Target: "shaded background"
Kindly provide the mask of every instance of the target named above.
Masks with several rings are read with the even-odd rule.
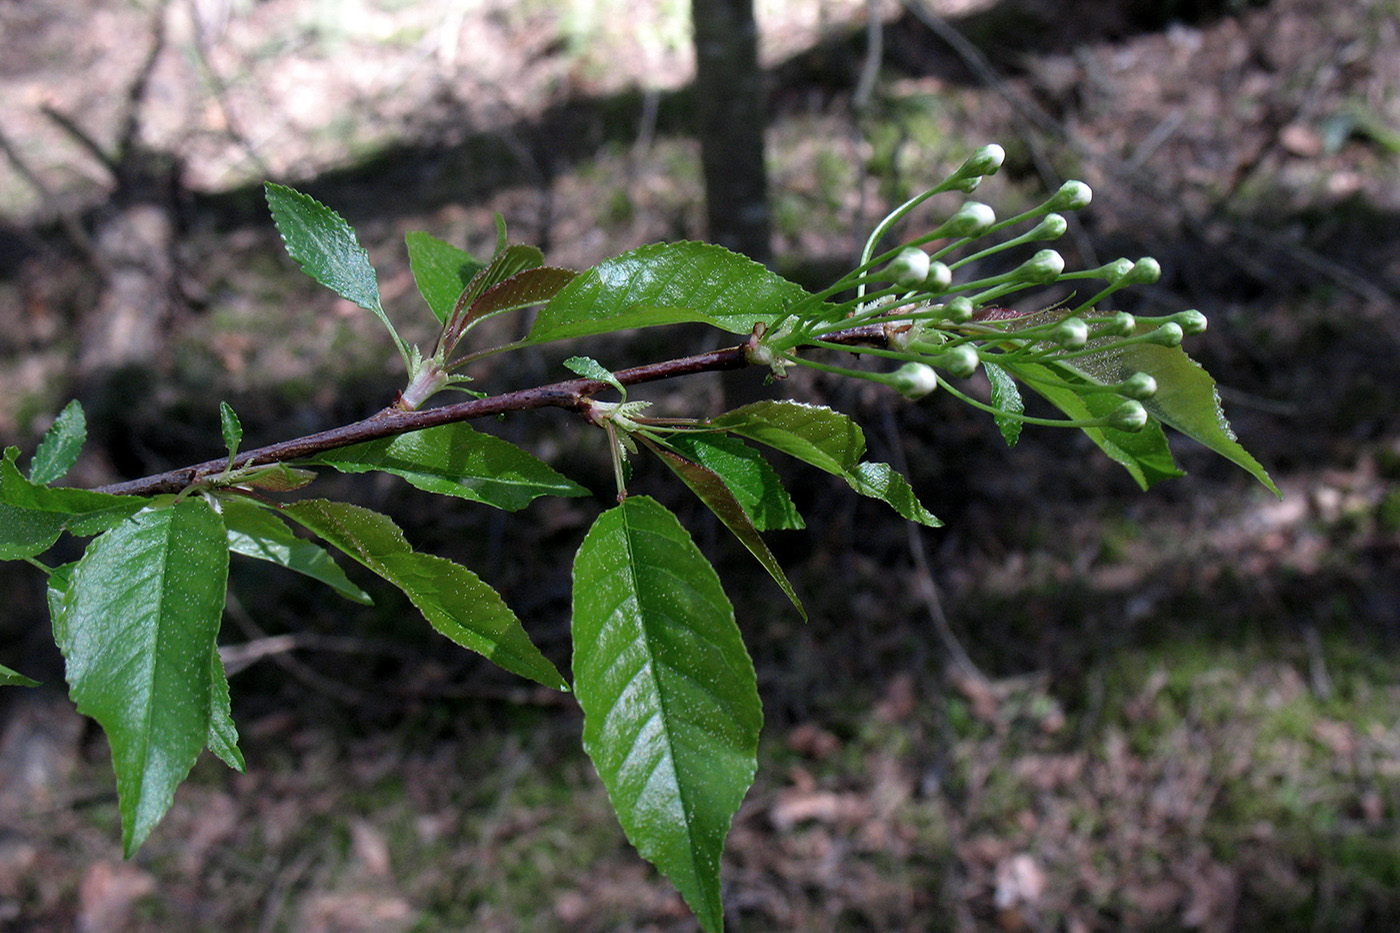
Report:
[[[1072,176],[1096,190],[1062,250],[1077,265],[1152,254],[1164,278],[1119,305],[1148,314],[1199,306],[1212,324],[1189,348],[1217,378],[1235,429],[1286,492],[1282,502],[1193,444],[1177,447],[1189,475],[1143,494],[1080,435],[1032,429],[1009,451],[988,419],[941,397],[910,405],[876,389],[801,375],[767,388],[750,374],[654,388],[668,414],[705,414],[763,392],[834,404],[866,425],[874,459],[905,461],[916,491],[948,527],[913,535],[884,509],[781,462],[810,528],[771,540],[814,616],[805,627],[724,531],[645,462],[634,485],[675,507],[719,569],[755,655],[767,718],[758,782],[736,820],[724,872],[734,929],[1355,929],[1400,917],[1400,789],[1396,625],[1400,620],[1400,377],[1400,20],[1394,3],[913,2],[909,4],[865,3],[759,3],[773,264],[813,288],[847,267],[873,221],[988,140],[1008,148],[1007,166],[976,195],[1009,216]],[[93,485],[217,456],[219,399],[233,403],[253,445],[364,417],[393,398],[398,360],[374,321],[303,278],[281,251],[258,190],[264,177],[296,184],[345,214],[371,251],[390,312],[410,340],[430,336],[402,249],[403,233],[420,228],[484,254],[494,241],[493,211],[556,264],[580,268],[645,241],[707,236],[687,4],[676,2],[89,2],[0,3],[0,441],[29,449],[70,396],[84,399],[92,439],[73,481]],[[235,563],[225,634],[249,774],[203,761],[137,859],[122,863],[106,743],[65,705],[36,573],[1,564],[0,660],[50,686],[0,695],[0,929],[694,930],[680,899],[625,845],[579,744],[573,701],[539,694],[434,637],[402,600],[367,581],[378,607],[340,605],[298,581]],[[552,413],[492,425],[600,493],[598,501],[541,502],[514,516],[437,502],[390,479],[317,484],[392,514],[417,547],[460,559],[500,589],[550,655],[567,664],[568,563],[612,482],[601,439]],[[553,349],[476,371],[483,388],[508,389],[564,376]],[[588,350],[611,367],[674,356],[677,337],[643,331]],[[931,619],[933,592],[977,671],[954,667]]]

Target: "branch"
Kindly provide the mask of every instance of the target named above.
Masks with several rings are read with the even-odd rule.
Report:
[[[583,413],[591,397],[611,387],[607,382],[581,378],[440,407],[411,411],[388,407],[361,421],[241,453],[233,460],[233,469],[292,461],[331,450],[437,426],[516,412],[552,408]],[[625,386],[665,380],[685,375],[741,369],[753,364],[749,355],[755,344],[753,338],[746,344],[621,370],[613,375]],[[134,480],[98,487],[97,492],[148,496],[178,492],[194,484],[224,472],[230,465],[225,457]],[[884,344],[885,332],[882,323],[852,328],[823,338],[824,343]]]

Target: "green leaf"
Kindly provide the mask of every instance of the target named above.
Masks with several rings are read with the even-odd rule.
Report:
[[[439,321],[445,323],[460,296],[471,280],[485,265],[466,252],[425,232],[414,231],[408,233],[405,238],[411,271],[419,291]]]
[[[753,666],[717,576],[676,518],[653,499],[635,495],[599,517],[581,545],[574,564],[573,636],[575,689],[584,713],[584,746],[596,766],[628,839],[675,884],[707,932],[723,929],[719,862],[730,823],[753,779],[762,717]]]
[[[865,440],[862,430],[848,417],[829,408],[782,400],[756,402],[723,414],[709,423],[712,427],[734,433],[774,448],[842,478],[856,466],[865,450]]]
[[[1166,438],[1159,424],[1151,421],[1139,432],[1128,432],[1108,427],[1082,429],[1109,457],[1124,467],[1144,490],[1164,479],[1182,476],[1183,472],[1175,464]],[[1066,378],[1075,378],[1071,370],[1035,363],[1005,363],[1004,367],[1074,420],[1094,420],[1107,416],[1122,400],[1112,393],[1102,392],[1085,394],[1064,383]]]
[[[555,689],[566,690],[568,684],[528,637],[519,620],[494,591],[469,570],[440,557],[413,552],[397,526],[385,516],[357,506],[317,499],[285,506],[282,512],[403,591],[438,632],[460,645],[478,653],[507,670]]]
[[[230,465],[236,455],[243,437],[243,430],[239,419],[232,407],[221,400],[220,409],[221,431],[225,445],[229,455]]]
[[[1024,402],[1014,379],[1001,367],[994,363],[983,361],[983,367],[991,386],[991,404],[1000,411],[1015,415],[1024,413]],[[1008,447],[1013,447],[1018,441],[1024,422],[1014,417],[995,416],[995,421],[1000,432]]]
[[[63,477],[75,462],[86,439],[86,425],[84,411],[76,399],[69,402],[56,419],[41,441],[31,461],[29,475],[30,482],[40,485],[47,485]]]
[[[68,517],[62,513],[21,508],[0,502],[0,560],[23,559],[41,554],[54,544],[62,532]]]
[[[667,442],[684,456],[718,474],[758,530],[803,529],[805,524],[776,472],[760,453],[737,438],[724,433],[675,433],[667,437]]]
[[[558,473],[534,456],[505,440],[473,430],[464,424],[454,423],[320,453],[302,462],[326,465],[347,473],[360,473],[377,470],[394,474],[425,491],[464,498],[512,511],[522,508],[538,497],[548,495],[573,497],[589,495],[587,490]]]
[[[860,463],[844,476],[849,485],[860,494],[886,502],[899,514],[906,519],[931,527],[941,527],[943,523],[928,511],[917,498],[907,480],[887,463],[867,462]]]
[[[232,718],[230,692],[226,674],[216,645],[211,652],[210,673],[210,720],[207,741],[208,748],[230,768],[240,773],[246,772],[246,762],[238,746],[238,733]]]
[[[1210,375],[1181,348],[1142,343],[1103,351],[1074,361],[1074,367],[1105,383],[1118,382],[1138,372],[1145,372],[1157,380],[1157,393],[1141,403],[1152,416],[1192,438],[1244,469],[1276,495],[1282,495],[1262,466],[1240,445],[1223,412],[1215,382]],[[1141,321],[1137,327],[1140,334],[1152,329],[1152,325]]]
[[[223,498],[218,501],[228,533],[229,549],[235,553],[271,562],[326,584],[348,600],[367,605],[373,604],[370,596],[351,582],[340,567],[322,547],[296,536],[280,517],[268,510],[243,499]]]
[[[270,182],[265,185],[266,198],[275,222],[289,254],[309,276],[358,306],[374,313],[389,330],[401,352],[406,352],[406,347],[382,308],[376,273],[350,225],[337,213],[304,193]]]
[[[784,592],[803,618],[808,619],[805,610],[781,567],[769,549],[745,510],[719,474],[674,452],[660,447],[648,441],[648,445],[682,480],[740,541],[754,556]]]
[[[125,854],[130,857],[168,809],[175,791],[206,744],[211,726],[210,662],[224,606],[228,559],[226,534],[219,516],[202,499],[187,499],[170,507],[145,509],[93,541],[73,569],[57,629],[71,695],[79,711],[95,719],[108,735],[117,780]]]
[[[583,377],[605,383],[619,392],[625,401],[627,390],[620,382],[612,372],[590,357],[574,356],[563,361],[563,365],[571,371]]]
[[[541,310],[527,340],[532,344],[640,327],[687,322],[706,323],[734,333],[748,334],[756,322],[770,322],[783,315],[788,307],[808,294],[760,264],[714,244],[682,242],[647,245],[603,262],[574,279]]]
[[[6,448],[0,463],[0,519],[8,519],[0,522],[0,559],[10,559],[42,553],[56,538],[53,529],[55,521],[62,527],[77,535],[93,534],[113,526],[147,505],[151,500],[141,497],[113,495],[75,488],[56,488],[35,484],[21,475],[15,463],[19,453],[17,447]],[[44,517],[33,513],[49,513],[57,518]]]
[[[13,686],[36,687],[42,684],[11,669],[4,665],[0,665],[0,686]]]

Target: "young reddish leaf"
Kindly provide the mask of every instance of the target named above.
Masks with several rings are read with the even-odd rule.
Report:
[[[575,690],[584,712],[584,741],[628,839],[675,884],[707,932],[723,930],[719,861],[730,823],[753,779],[762,716],[754,669],[717,576],[673,514],[650,498],[634,495],[599,517],[578,550],[574,566],[573,638]]]
[[[469,309],[462,317],[460,329],[464,330],[479,321],[494,314],[515,310],[550,300],[578,274],[572,270],[555,267],[538,267],[519,272],[504,280],[490,286],[472,302]]]
[[[530,640],[520,622],[496,592],[466,568],[445,559],[413,552],[399,529],[388,517],[358,506],[324,500],[307,500],[285,506],[282,512],[400,589],[438,632],[458,644],[480,654],[505,669],[555,689],[567,690],[567,683]]]
[[[603,262],[574,279],[541,310],[527,340],[532,344],[654,325],[689,322],[706,323],[734,333],[748,334],[757,322],[770,322],[783,314],[788,306],[807,295],[806,291],[750,259],[713,244],[682,242],[644,246]]]
[[[80,712],[94,718],[108,735],[117,781],[125,855],[131,856],[168,809],[176,789],[208,741],[212,722],[210,663],[224,607],[228,557],[226,533],[219,516],[203,499],[182,500],[170,507],[145,509],[93,541],[72,570],[60,617],[55,620],[70,693]]]

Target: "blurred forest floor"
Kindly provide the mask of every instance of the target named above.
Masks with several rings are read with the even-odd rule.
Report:
[[[1393,1],[880,3],[884,69],[868,101],[852,99],[867,49],[863,2],[759,3],[771,92],[770,168],[779,269],[817,287],[841,272],[875,219],[986,141],[1007,146],[1007,167],[976,194],[1007,217],[1071,176],[1091,183],[1096,199],[1062,248],[1073,265],[1152,254],[1166,273],[1121,306],[1150,314],[1200,307],[1212,326],[1188,348],[1216,376],[1236,431],[1286,493],[1281,501],[1194,445],[1177,448],[1189,476],[1142,493],[1080,435],[1032,428],[1008,451],[990,420],[943,397],[914,403],[804,375],[764,388],[749,375],[659,387],[650,396],[673,414],[703,414],[756,391],[834,403],[865,424],[876,459],[907,459],[915,490],[948,527],[912,538],[894,515],[781,463],[810,527],[771,542],[813,614],[808,626],[696,505],[643,465],[634,485],[676,507],[719,568],[755,655],[767,718],[758,781],[735,822],[723,873],[733,930],[1351,930],[1400,926],[1400,78],[1400,10]],[[688,133],[686,3],[195,0],[27,0],[0,6],[0,442],[30,448],[69,397],[85,399],[92,438],[73,480],[93,485],[217,456],[219,400],[239,411],[251,446],[365,416],[393,399],[396,359],[376,322],[303,278],[281,251],[258,189],[268,176],[306,189],[345,214],[362,235],[406,338],[428,336],[401,243],[416,228],[488,253],[496,211],[555,264],[581,268],[642,242],[704,235],[698,152]],[[578,743],[580,719],[571,699],[541,695],[436,638],[389,592],[367,610],[235,563],[225,636],[248,774],[202,760],[149,843],[123,863],[106,743],[66,705],[37,573],[1,565],[0,660],[49,686],[0,696],[0,930],[694,931],[679,896],[627,847]],[[328,478],[317,485],[390,512],[417,546],[462,560],[500,589],[550,655],[567,664],[568,561],[600,502],[542,502],[513,517],[439,503],[401,484]],[[561,417],[502,421],[495,428],[607,496],[610,470],[602,443]],[[480,368],[478,386],[498,390],[562,377],[555,354]],[[644,332],[587,351],[613,367],[676,355],[675,338]],[[929,617],[932,586],[984,679],[952,674]]]

